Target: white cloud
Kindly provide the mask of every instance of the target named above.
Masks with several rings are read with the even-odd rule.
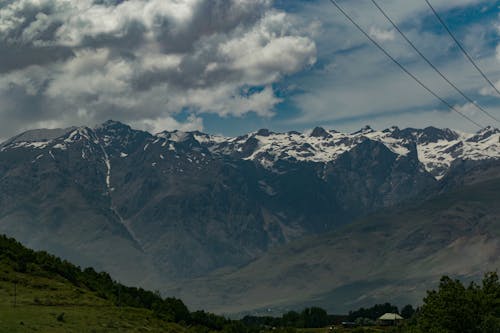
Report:
[[[376,27],[371,27],[369,32],[370,36],[371,36],[379,41],[392,41],[396,38],[395,32],[393,29],[389,30],[386,30],[380,29]]]
[[[330,3],[310,2],[301,7],[302,15],[324,21],[323,32],[316,40],[319,62],[326,64],[312,73],[292,82],[297,85],[300,93],[293,96],[293,101],[301,112],[299,116],[287,120],[288,126],[313,126],[320,123],[346,131],[371,123],[388,127],[392,125],[410,126],[439,124],[474,131],[475,126],[449,110],[399,69],[396,65],[374,46],[347,20]],[[454,43],[444,30],[436,28],[439,24],[424,1],[387,0],[379,3],[393,20],[403,29],[409,38],[446,76],[473,99],[479,99],[485,108],[498,115],[498,109],[488,99],[484,100],[477,94],[485,85],[483,79],[457,49]],[[453,104],[467,102],[418,56],[370,1],[353,0],[341,3],[345,10],[351,14],[358,23],[379,41],[389,41],[383,46],[422,81],[438,94]],[[495,31],[491,20],[486,20],[451,26],[467,49],[482,56],[478,60],[481,66],[495,77],[499,64],[491,55],[491,47],[484,41]],[[487,5],[488,1],[480,0],[446,1],[436,0],[432,4],[442,13],[452,8],[458,9],[462,6],[482,3]],[[485,125],[492,124],[491,120],[476,112],[473,117]],[[413,125],[407,120],[416,121]],[[428,24],[434,20],[435,25]],[[431,111],[437,108],[441,111]]]
[[[188,131],[203,131],[203,119],[192,115],[184,122],[180,122],[169,116],[163,117],[159,117],[155,119],[146,119],[134,122],[132,125],[135,128],[141,129],[147,131],[151,133],[158,133],[166,130],[171,131],[175,130]]]
[[[295,31],[285,13],[277,13],[273,12],[268,14],[251,30],[246,32],[237,38],[229,40],[219,46],[220,57],[228,62],[221,65],[227,68],[243,71],[253,84],[271,83],[279,79],[281,75],[291,74],[296,72],[301,69],[304,65],[311,65],[315,63],[316,49],[315,43],[310,38],[287,34],[287,31]]]
[[[465,120],[450,112],[397,68],[326,1],[292,1],[294,14],[275,8],[272,0],[78,0],[0,0],[0,119],[10,119],[0,123],[0,137],[8,137],[23,128],[45,121],[57,120],[60,125],[94,124],[110,118],[123,120],[144,129],[177,128],[201,128],[205,112],[225,117],[242,117],[250,112],[256,113],[267,127],[280,103],[285,101],[299,108],[299,114],[277,125],[283,129],[308,127],[323,123],[349,127],[367,123],[411,126],[439,124],[460,127]],[[425,2],[417,0],[387,0],[379,3],[428,57],[455,83],[472,97],[482,102],[481,95],[494,96],[493,91],[463,57],[445,32],[423,24],[435,20]],[[466,102],[424,63],[368,0],[342,1],[346,10],[396,57],[429,86],[452,103],[462,104]],[[491,48],[491,33],[498,29],[498,23],[487,21],[452,27],[486,72],[496,81],[500,50]],[[493,4],[486,0],[433,0],[433,4],[442,14],[451,8],[480,4],[482,9]],[[293,87],[294,97],[283,97],[272,89],[277,86]],[[181,111],[192,115],[184,123],[175,119]]]
[[[12,122],[22,124],[64,117],[64,122],[83,121],[94,123],[110,118],[151,126],[157,124],[185,126],[175,121],[175,114],[188,109],[192,114],[190,124],[203,125],[199,120],[202,113],[214,113],[224,116],[242,116],[250,112],[266,117],[271,116],[276,105],[282,101],[273,90],[272,85],[316,62],[316,45],[312,38],[318,27],[317,22],[306,24],[292,15],[274,8],[271,0],[137,0],[96,2],[92,0],[0,0],[0,47],[10,51],[0,56],[0,71],[4,73],[0,79],[0,101],[4,106],[0,111],[0,117],[12,117]],[[0,126],[0,130],[11,136],[12,126]],[[23,55],[22,61],[14,60],[20,51]],[[26,95],[32,96],[23,103],[16,103],[20,99],[25,99]]]

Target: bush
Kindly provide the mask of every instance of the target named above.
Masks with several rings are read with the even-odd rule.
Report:
[[[458,280],[454,280],[446,276],[441,279],[439,286],[437,290],[429,291],[427,295],[424,299],[424,303],[414,317],[415,324],[410,324],[405,328],[404,332],[421,332],[452,333],[456,332],[479,333],[500,332],[500,283],[497,273],[487,273],[484,278],[481,286],[473,283],[466,287]]]

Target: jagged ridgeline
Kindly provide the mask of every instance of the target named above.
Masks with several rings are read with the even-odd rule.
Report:
[[[159,293],[137,288],[125,286],[113,280],[107,273],[97,272],[91,268],[82,269],[66,261],[44,252],[37,252],[26,248],[14,239],[0,236],[0,332],[23,332],[27,330],[34,330],[44,332],[90,331],[107,329],[121,331],[150,331],[159,332],[174,331],[178,332],[187,331],[187,327],[198,327],[202,330],[220,330],[234,323],[224,318],[203,312],[190,313],[182,301],[174,298],[162,298]]]

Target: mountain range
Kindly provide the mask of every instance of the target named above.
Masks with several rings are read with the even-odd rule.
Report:
[[[0,231],[36,249],[46,250],[80,264],[106,270],[123,282],[167,291],[181,297],[194,306],[226,313],[248,311],[276,306],[289,308],[316,298],[334,310],[345,310],[332,304],[358,305],[388,297],[389,293],[362,293],[354,303],[347,300],[377,281],[383,286],[392,286],[406,276],[395,274],[390,280],[385,262],[390,260],[391,252],[380,253],[380,243],[400,244],[394,254],[405,259],[396,263],[405,273],[418,252],[425,258],[445,239],[456,240],[453,233],[439,233],[429,245],[421,234],[433,234],[437,221],[454,230],[464,220],[483,225],[487,228],[477,235],[496,239],[492,228],[498,220],[492,201],[474,202],[462,217],[443,217],[451,206],[441,205],[434,215],[427,215],[433,200],[464,200],[463,192],[494,193],[498,186],[500,151],[500,130],[489,127],[472,134],[430,127],[425,129],[401,129],[394,127],[379,132],[368,127],[349,134],[319,128],[306,132],[275,133],[264,129],[238,137],[225,137],[196,132],[167,131],[152,135],[112,120],[93,128],[83,127],[49,130],[32,130],[13,137],[0,145]],[[364,251],[383,259],[366,258],[370,266],[362,265],[356,244],[367,242]],[[391,235],[391,230],[400,230],[399,238],[383,238],[380,233]],[[324,257],[317,271],[309,266]],[[308,289],[301,284],[309,282],[316,287]],[[345,295],[336,302],[330,295]],[[371,272],[386,272],[369,274],[363,270],[369,266]],[[378,218],[378,214],[387,214],[387,220]],[[280,281],[282,289],[269,282]],[[460,267],[469,267],[465,260]],[[343,247],[330,246],[341,243]]]
[[[389,301],[400,306],[407,304],[419,305],[427,290],[435,288],[442,275],[448,275],[468,282],[479,281],[484,273],[498,270],[500,266],[500,162],[470,172],[462,186],[419,202],[402,204],[361,218],[337,230],[320,235],[308,236],[280,247],[275,248],[248,264],[229,271],[215,272],[204,277],[171,284],[168,291],[180,296],[193,306],[206,306],[220,313],[266,315],[285,312],[307,306],[320,306],[332,313],[346,313],[351,310]],[[485,170],[489,178],[484,177]]]

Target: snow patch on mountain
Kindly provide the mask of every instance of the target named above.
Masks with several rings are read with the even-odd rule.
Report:
[[[475,134],[458,133],[456,140],[448,140],[442,139],[435,142],[425,142],[417,144],[418,153],[418,157],[421,163],[423,163],[427,171],[431,173],[438,179],[442,178],[455,160],[477,160],[500,159],[500,130],[494,129],[488,127]]]
[[[276,162],[280,161],[327,163],[335,160],[342,154],[351,150],[365,140],[371,140],[381,142],[394,153],[400,156],[407,156],[414,153],[427,171],[434,175],[435,179],[442,179],[455,160],[473,160],[500,159],[500,130],[489,127],[474,134],[462,133],[448,129],[439,129],[431,127],[424,129],[407,129],[401,130],[395,126],[382,131],[377,131],[367,126],[356,132],[349,134],[324,129],[319,127],[305,133],[294,132],[282,133],[274,133],[264,129],[235,138],[211,137],[207,135],[202,136],[196,135],[195,139],[201,144],[206,146],[214,153],[235,156],[260,163],[265,168],[274,169]]]
[[[380,131],[373,131],[366,133],[360,133],[356,135],[360,136],[365,137],[375,141],[378,141],[382,143],[393,152],[399,155],[406,156],[410,153],[410,149],[408,147],[409,143],[408,140],[401,139],[397,139],[392,136],[394,127],[390,130]]]
[[[49,149],[68,150],[73,143],[88,141],[87,151],[82,153],[82,159],[92,154],[91,142],[100,146],[104,155],[103,159],[107,169],[106,184],[111,190],[110,179],[111,166],[110,158],[116,154],[122,158],[128,157],[127,143],[132,142],[135,135],[150,135],[142,149],[145,154],[151,150],[160,154],[160,160],[164,160],[174,152],[177,159],[181,154],[188,161],[195,161],[190,154],[201,155],[200,160],[205,159],[205,154],[216,156],[228,156],[256,162],[268,169],[278,172],[276,166],[279,161],[295,162],[328,163],[334,161],[366,140],[381,142],[391,151],[400,157],[413,156],[421,162],[426,171],[430,172],[436,179],[441,179],[456,160],[475,160],[500,159],[500,130],[488,127],[474,134],[461,133],[453,130],[430,127],[423,129],[400,129],[395,126],[380,132],[367,126],[354,133],[343,133],[318,127],[304,133],[295,132],[277,133],[264,129],[237,137],[226,137],[198,132],[166,131],[153,135],[146,132],[138,131],[118,122],[109,121],[93,130],[87,127],[52,130],[41,130],[25,132],[7,141],[0,147],[0,151],[11,149]]]
[[[111,192],[113,190],[111,186],[111,163],[108,155],[104,147],[102,147],[102,151],[104,156],[104,162],[106,166],[106,183],[108,191],[109,192]]]
[[[5,151],[9,149],[28,148],[35,148],[42,149],[48,147],[51,142],[52,141],[42,141],[38,142],[19,142],[5,143],[3,147],[0,150],[1,152]]]
[[[67,146],[65,144],[59,143],[55,145],[52,148],[56,149],[65,150],[67,149]]]

